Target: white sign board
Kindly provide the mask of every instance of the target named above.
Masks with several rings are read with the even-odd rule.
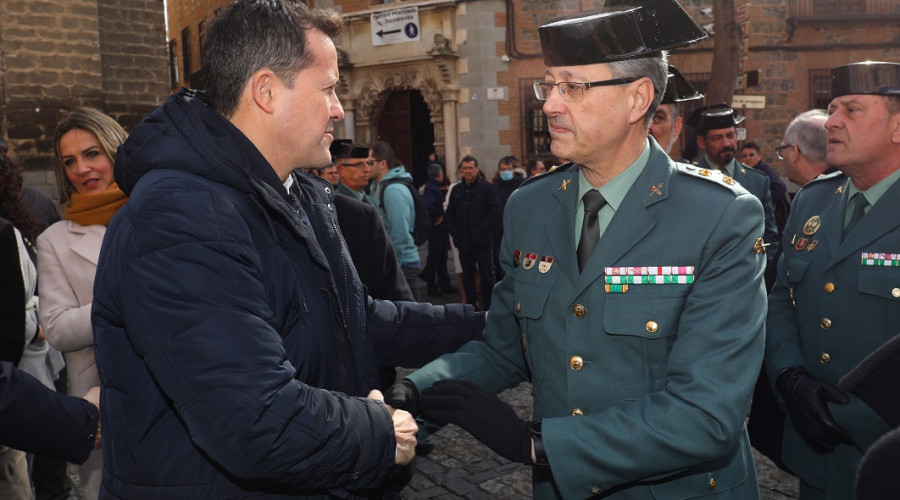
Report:
[[[733,95],[732,108],[737,109],[743,108],[754,109],[765,109],[766,96],[762,95]]]
[[[420,21],[417,7],[412,6],[399,9],[371,14],[371,29],[372,45],[378,46],[405,42],[420,41]]]

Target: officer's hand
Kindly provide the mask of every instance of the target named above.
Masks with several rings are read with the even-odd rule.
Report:
[[[412,461],[415,456],[416,438],[418,427],[414,418],[410,413],[402,410],[390,409],[394,428],[396,443],[395,465],[405,465]]]
[[[531,436],[529,430],[531,422],[520,419],[512,408],[493,394],[489,393],[470,381],[439,381],[432,387],[423,391],[421,395],[421,404],[423,415],[431,419],[460,426],[480,441],[500,455],[512,461],[529,465],[533,464]]]
[[[404,378],[403,380],[387,389],[384,398],[385,403],[392,407],[401,409],[410,413],[414,416],[418,416],[421,410],[420,401],[420,395],[418,390],[412,382],[408,379]]]
[[[837,444],[854,444],[848,433],[836,423],[831,415],[827,405],[829,401],[846,405],[850,399],[836,387],[809,374],[807,370],[800,366],[794,366],[783,371],[777,378],[776,385],[784,399],[787,412],[798,431],[814,452],[821,454],[833,452]]]

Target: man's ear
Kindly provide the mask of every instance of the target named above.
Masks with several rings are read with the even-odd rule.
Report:
[[[649,78],[644,77],[638,80],[631,96],[632,100],[632,107],[629,114],[629,123],[643,122],[653,100],[655,93],[652,82]]]
[[[702,135],[698,133],[696,137],[697,144],[701,149],[706,150],[705,137]]]
[[[889,117],[889,122],[891,134],[891,137],[893,144],[900,144],[900,112],[898,112]]]
[[[263,68],[255,73],[251,78],[250,83],[250,87],[251,99],[255,105],[265,112],[270,114],[274,112],[274,100],[273,91],[276,90],[278,79],[268,68]]]
[[[679,115],[675,120],[673,127],[673,135],[672,137],[673,141],[677,141],[678,137],[679,137],[682,130],[683,124],[683,117]]]

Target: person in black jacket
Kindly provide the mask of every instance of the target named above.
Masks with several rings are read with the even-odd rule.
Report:
[[[449,240],[444,208],[445,194],[441,188],[444,178],[443,166],[438,163],[430,163],[427,168],[428,179],[424,188],[423,198],[427,206],[432,223],[432,227],[428,239],[428,252],[425,267],[419,276],[427,285],[427,295],[431,297],[439,297],[446,293],[450,294],[460,292],[451,283],[446,263],[448,258]]]
[[[492,251],[493,257],[493,265],[495,270],[497,282],[503,278],[505,274],[501,268],[499,259],[500,245],[503,234],[502,216],[505,210],[506,203],[513,192],[523,183],[525,179],[523,175],[515,170],[515,157],[509,156],[505,156],[498,161],[498,170],[491,182],[496,186],[499,202],[499,214],[495,224],[494,238]]]
[[[467,303],[481,310],[486,310],[490,307],[492,290],[494,284],[492,251],[496,222],[500,216],[500,206],[495,187],[481,178],[477,159],[470,155],[466,155],[459,164],[458,175],[461,180],[451,191],[445,219],[451,236],[459,252],[460,261],[463,271],[463,282]],[[480,273],[481,302],[477,302],[476,282],[475,278],[476,268]]]

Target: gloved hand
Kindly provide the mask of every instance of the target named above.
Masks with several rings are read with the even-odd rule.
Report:
[[[835,386],[812,376],[804,367],[794,366],[783,371],[776,380],[776,386],[784,399],[787,412],[797,430],[806,442],[816,453],[823,454],[833,452],[837,444],[853,444],[850,435],[833,420],[827,405],[828,400],[839,404],[848,404],[849,398]]]
[[[456,424],[464,429],[481,442],[500,455],[514,462],[532,465],[531,446],[530,421],[520,419],[512,408],[497,397],[471,382],[466,380],[452,381],[436,382],[431,388],[422,391],[420,398],[423,415],[440,422]]]
[[[420,395],[418,390],[412,382],[408,379],[404,378],[403,380],[387,389],[384,394],[384,402],[392,407],[404,410],[416,417],[421,413]]]

